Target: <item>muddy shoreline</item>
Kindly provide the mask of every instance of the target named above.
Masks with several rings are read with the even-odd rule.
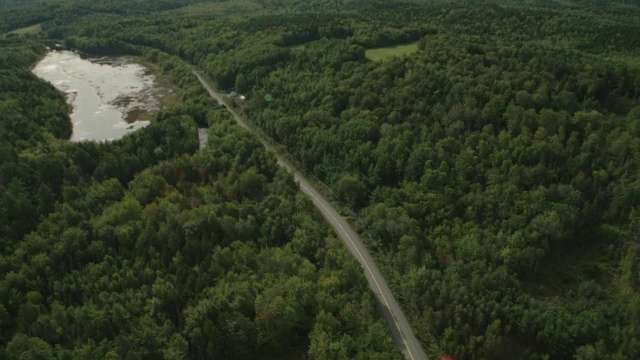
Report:
[[[54,50],[45,55],[32,70],[35,75],[49,82],[59,90],[65,93],[65,98],[71,109],[70,117],[73,123],[73,132],[70,141],[83,141],[87,140],[106,141],[118,139],[130,132],[148,125],[154,113],[162,107],[161,99],[173,90],[159,86],[156,78],[149,69],[135,62],[129,57],[92,57],[65,50],[59,51]]]

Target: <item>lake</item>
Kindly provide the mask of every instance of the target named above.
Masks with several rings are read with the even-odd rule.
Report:
[[[106,141],[118,139],[126,134],[148,125],[149,121],[138,119],[146,114],[152,113],[161,107],[160,99],[169,90],[156,87],[155,77],[144,66],[134,63],[127,57],[103,58],[82,58],[79,54],[69,51],[50,51],[33,69],[34,74],[52,84],[58,89],[67,94],[67,101],[73,108],[70,116],[73,124],[73,132],[70,141],[83,141],[87,140]]]

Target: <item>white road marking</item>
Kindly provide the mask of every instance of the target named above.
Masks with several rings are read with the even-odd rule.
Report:
[[[300,182],[300,187],[320,205],[325,210],[325,214],[330,216],[340,228],[342,232],[351,243],[354,249],[355,249],[377,287],[379,291],[380,295],[383,299],[388,309],[394,323],[402,339],[406,349],[412,360],[415,360],[410,348],[399,325],[387,300],[379,284],[368,263],[359,250],[358,247],[344,228],[339,220],[333,215],[332,211],[327,208],[322,201],[321,201],[314,195],[312,191]]]

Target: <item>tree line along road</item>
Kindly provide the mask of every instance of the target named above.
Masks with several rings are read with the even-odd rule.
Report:
[[[252,130],[239,114],[224,101],[221,94],[211,85],[197,69],[193,69],[194,73],[207,91],[215,99],[229,111],[239,125],[255,133],[267,149],[275,154],[279,165],[287,169],[294,177],[304,194],[308,196],[346,245],[352,254],[362,266],[369,285],[375,295],[384,316],[392,332],[395,341],[407,359],[412,360],[426,360],[427,356],[413,332],[405,316],[372,258],[359,237],[344,218],[338,212],[311,184],[300,171],[293,166],[274,148],[269,143],[262,135]]]

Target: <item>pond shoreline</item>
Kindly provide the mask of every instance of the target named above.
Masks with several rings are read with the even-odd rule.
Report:
[[[73,132],[69,141],[107,141],[119,139],[126,134],[148,125],[153,113],[162,108],[161,97],[171,90],[158,86],[156,76],[144,65],[134,62],[131,57],[95,57],[68,50],[50,50],[32,67],[32,72],[41,79],[49,82],[64,94],[64,98],[71,111],[70,115],[73,125]]]

